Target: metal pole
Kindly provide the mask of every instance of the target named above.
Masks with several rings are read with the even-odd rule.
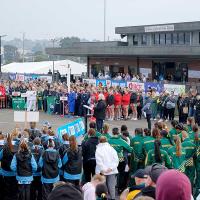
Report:
[[[1,70],[2,62],[2,58],[1,45],[1,40],[2,36],[0,36],[0,77],[1,75]]]
[[[55,76],[54,78],[55,72],[54,67],[55,69],[54,63],[55,65],[54,60],[54,55],[52,55],[53,57],[52,56],[53,62],[53,74],[52,72],[53,75],[52,80],[54,83],[55,79],[54,81]],[[53,49],[55,44],[55,39],[52,40],[53,44]]]
[[[23,60],[22,60],[24,64],[24,42],[25,38],[25,33],[23,33],[23,41],[22,39],[23,51],[22,55],[23,57],[22,58]]]
[[[106,40],[106,0],[104,0],[104,43]]]

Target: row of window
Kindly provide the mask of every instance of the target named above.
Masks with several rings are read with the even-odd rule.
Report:
[[[188,32],[182,33],[184,32],[179,32],[181,33],[157,33],[153,34],[153,42],[151,42],[155,45],[172,45],[170,44],[177,45],[189,45],[190,43],[190,33]],[[141,36],[140,34],[141,40],[141,45],[147,45],[147,36],[146,34],[142,34]],[[134,35],[133,38],[133,45],[138,45],[139,37],[138,35]]]

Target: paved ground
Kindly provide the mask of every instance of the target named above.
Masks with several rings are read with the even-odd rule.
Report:
[[[17,124],[13,121],[14,117],[14,113],[13,110],[5,109],[1,110],[0,111],[0,130],[6,133],[7,132],[11,132],[9,131],[13,130],[16,125]],[[74,118],[65,118],[58,116],[45,114],[44,112],[40,112],[40,120],[37,126],[40,128],[42,127],[43,122],[47,120],[48,121],[52,124],[54,130],[56,130],[58,127],[67,123],[74,120]],[[117,127],[119,128],[122,126],[120,125],[126,124],[128,127],[130,134],[133,134],[135,128],[146,128],[147,125],[146,120],[142,119],[144,120],[131,121],[131,120],[126,121],[120,120],[122,121],[106,121],[110,126],[111,130],[113,127]],[[19,125],[22,129],[24,128],[24,124],[22,123],[18,123]],[[152,125],[154,122],[153,120]]]

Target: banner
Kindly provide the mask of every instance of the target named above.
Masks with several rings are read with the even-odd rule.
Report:
[[[26,103],[25,102],[25,98],[19,97],[13,97],[12,100],[12,108],[15,110],[25,110],[25,107]]]
[[[144,85],[145,90],[145,94],[149,89],[154,89],[159,93],[163,92],[164,90],[164,85],[160,83],[148,82],[147,81]]]
[[[96,80],[96,84],[97,88],[98,86],[102,87],[106,87],[106,80],[102,80],[104,79],[100,80]]]
[[[118,87],[118,86],[122,88],[126,87],[127,85],[126,81],[124,81],[112,80],[111,83],[112,87]]]
[[[168,92],[174,91],[174,94],[177,95],[184,93],[185,93],[185,85],[177,85],[173,84],[175,85],[171,84],[164,84],[164,90],[170,91]]]
[[[131,90],[139,92],[137,91],[143,91],[144,89],[144,83],[131,82],[127,82],[127,87]]]
[[[62,126],[57,129],[57,135],[61,143],[63,141],[62,139],[62,135],[67,134],[70,136],[73,135],[76,137],[78,137],[84,134],[85,134],[85,126],[82,118],[80,118],[72,122],[68,123],[67,124]]]
[[[96,86],[96,79],[83,79],[83,82],[86,83],[90,84],[94,86]]]
[[[55,103],[56,97],[54,96],[48,96],[47,99],[47,112],[48,114],[52,114],[54,110]]]
[[[25,76],[21,74],[16,74],[16,81],[20,81],[24,82],[25,80]]]

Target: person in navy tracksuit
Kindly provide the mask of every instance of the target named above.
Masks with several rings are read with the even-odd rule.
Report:
[[[41,178],[42,184],[42,200],[47,200],[48,196],[52,190],[53,188],[53,184],[59,181],[60,180],[59,173],[59,168],[63,167],[62,166],[62,163],[58,152],[53,148],[55,148],[55,144],[53,140],[51,139],[48,140],[47,148],[39,160],[38,166],[42,168],[42,174]]]
[[[70,136],[69,140],[69,144],[70,146],[67,150],[64,156],[62,161],[63,163],[64,173],[63,178],[64,176],[64,181],[69,182],[77,186],[79,186],[80,181],[82,173],[82,150],[78,147],[77,142],[75,136]]]
[[[11,168],[12,171],[16,172],[16,178],[18,182],[18,200],[30,200],[30,195],[31,197],[30,190],[31,183],[33,180],[33,172],[37,170],[37,164],[34,158],[29,149],[28,145],[25,140],[22,139],[19,146],[19,150],[13,157],[10,168]]]
[[[31,185],[31,200],[42,200],[42,191],[41,174],[41,168],[39,167],[37,167],[37,171],[33,173],[33,177],[34,177],[33,181]],[[37,165],[38,165],[39,160],[41,156],[42,155],[44,150],[42,145],[41,144],[41,139],[37,137],[33,140],[33,148],[32,146],[31,151],[36,161]]]
[[[6,142],[5,143],[2,147],[0,153],[1,168],[1,172],[3,177],[3,184],[1,188],[0,196],[2,197],[2,194],[5,194],[4,198],[0,198],[0,199],[9,200],[16,200],[17,198],[18,191],[16,177],[16,173],[11,170],[10,165],[14,155],[17,151],[18,147],[16,144],[16,142],[12,141],[12,139],[11,134],[8,134],[6,138]]]

